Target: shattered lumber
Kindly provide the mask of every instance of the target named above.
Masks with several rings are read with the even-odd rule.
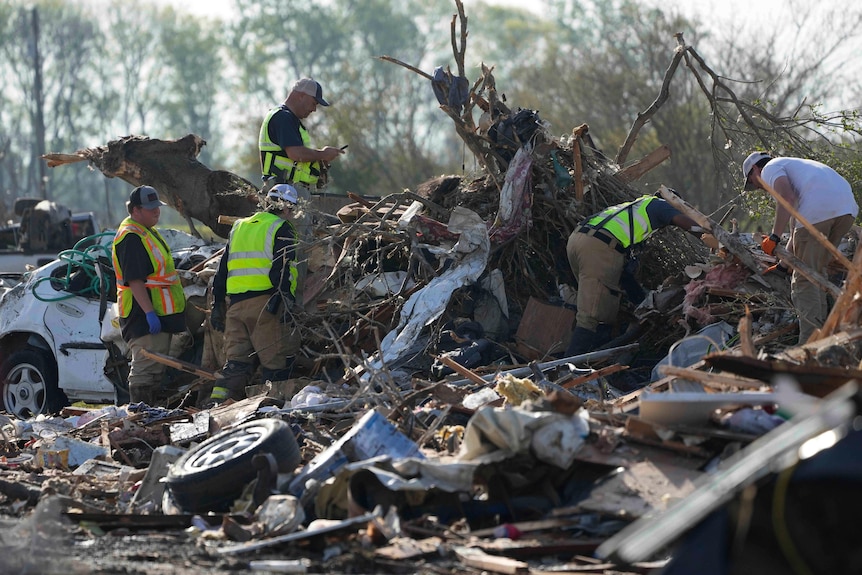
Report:
[[[755,273],[757,278],[769,285],[775,293],[789,300],[789,287],[785,281],[762,274],[762,268],[758,261],[754,259],[748,248],[737,238],[725,230],[716,222],[702,213],[680,198],[669,189],[663,185],[659,189],[660,196],[697,223],[702,228],[716,237],[719,242],[726,246],[729,252],[738,258],[743,265]]]
[[[846,269],[851,269],[851,262],[812,224],[805,219],[792,204],[783,197],[767,183],[761,179],[761,183],[763,187],[779,204],[782,207],[789,212],[794,219],[804,226],[819,243],[832,254],[833,257]]]

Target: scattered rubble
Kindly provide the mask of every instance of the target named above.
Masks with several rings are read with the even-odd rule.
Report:
[[[131,540],[160,549],[130,558],[128,571],[157,572],[154,565],[179,561],[187,573],[256,570],[268,572],[519,573],[644,573],[673,565],[672,545],[710,513],[797,461],[798,447],[828,431],[841,446],[855,409],[861,333],[858,327],[862,256],[855,257],[859,229],[841,246],[844,262],[820,283],[837,298],[831,315],[815,340],[798,347],[786,278],[764,277],[762,271],[775,259],[760,252],[750,234],[727,231],[665,188],[658,191],[722,242],[714,252],[675,229],[662,230],[641,248],[637,278],[649,294],[623,306],[613,341],[600,351],[560,359],[572,327],[575,286],[565,259],[565,240],[577,222],[606,206],[638,197],[630,183],[668,155],[660,150],[623,172],[595,147],[585,124],[564,141],[550,136],[535,113],[518,115],[497,99],[490,68],[462,102],[446,98],[441,105],[486,169],[480,177],[446,176],[374,201],[358,197],[332,214],[306,204],[316,223],[315,239],[306,249],[309,274],[297,322],[302,328],[303,350],[295,380],[255,383],[247,399],[204,410],[199,405],[221,364],[219,335],[206,325],[207,295],[199,293],[203,343],[199,363],[161,358],[188,379],[166,390],[166,406],[73,404],[56,415],[2,419],[0,503],[5,516],[25,520],[0,528],[0,537],[9,545],[8,572],[22,572],[44,560],[30,552],[34,545],[52,547],[74,567],[98,542]],[[178,210],[219,230],[216,216],[241,216],[252,209],[256,190],[226,177],[217,198],[231,197],[233,210],[211,195],[203,217],[165,177],[160,188]],[[188,282],[206,286],[220,254],[212,245],[208,255],[191,266]],[[502,139],[466,122],[465,107],[480,106]],[[112,146],[163,145],[131,137]],[[800,551],[818,566],[813,547]],[[668,529],[655,538],[652,520]],[[195,181],[211,181],[201,165]],[[93,153],[75,155],[98,163]]]

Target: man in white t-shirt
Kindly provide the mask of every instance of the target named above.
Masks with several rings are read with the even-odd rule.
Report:
[[[829,166],[813,160],[789,157],[773,157],[765,152],[754,152],[744,160],[743,169],[746,190],[763,189],[765,183],[796,208],[802,218],[809,222],[836,247],[850,229],[859,210],[850,185],[844,178]],[[821,327],[828,313],[826,293],[794,270],[791,281],[791,298],[799,319],[799,344],[807,342],[814,330]],[[788,250],[814,270],[824,273],[832,255],[799,221],[793,221]],[[761,245],[764,252],[771,255],[792,218],[788,210],[778,203],[771,234],[764,237]]]

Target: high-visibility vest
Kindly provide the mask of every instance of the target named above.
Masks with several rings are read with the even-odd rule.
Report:
[[[311,185],[316,184],[319,178],[320,172],[319,162],[303,162],[295,161],[286,156],[282,146],[272,141],[269,135],[269,123],[274,114],[283,109],[279,107],[269,111],[261,126],[259,137],[259,148],[261,155],[261,169],[264,176],[274,175],[283,183],[303,183]],[[307,131],[300,122],[299,130],[303,146],[310,147],[310,137]]]
[[[157,230],[148,228],[128,217],[120,224],[112,243],[112,259],[116,277],[118,305],[121,317],[126,318],[131,312],[134,297],[130,287],[126,284],[122,268],[116,254],[116,246],[130,233],[139,236],[152,264],[153,272],[145,279],[145,285],[158,317],[184,312],[186,302],[182,285],[175,269],[173,259],[165,241]]]
[[[276,231],[286,222],[297,236],[292,223],[268,212],[260,212],[236,221],[233,225],[229,235],[229,251],[227,267],[228,272],[226,290],[228,294],[237,294],[252,291],[266,291],[275,287],[269,275],[273,264]],[[290,286],[291,295],[295,295],[298,273],[295,260],[289,262]]]
[[[616,237],[624,249],[643,241],[655,231],[647,214],[647,205],[657,198],[653,196],[643,196],[632,201],[607,208],[589,219],[587,225],[606,230]]]

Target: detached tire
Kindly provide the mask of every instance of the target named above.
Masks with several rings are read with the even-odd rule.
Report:
[[[59,390],[56,364],[47,354],[34,348],[26,347],[11,354],[0,366],[0,382],[2,382],[2,401],[5,411],[23,420],[44,413],[55,413],[68,403],[66,396]]]
[[[165,480],[171,495],[178,506],[187,512],[226,511],[241,494],[246,485],[257,477],[257,472],[252,463],[252,458],[259,453],[269,453],[274,456],[280,473],[292,472],[301,461],[298,445],[289,425],[279,419],[258,419],[219,433],[193,448],[170,466]]]

